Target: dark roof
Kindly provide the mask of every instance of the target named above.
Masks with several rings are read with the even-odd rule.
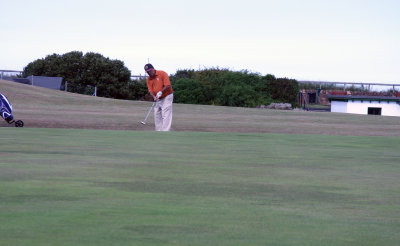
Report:
[[[359,95],[355,96],[349,95],[328,95],[328,97],[329,101],[333,101],[331,100],[338,101],[359,100],[364,101],[362,100],[371,101],[395,101],[400,102],[400,97],[388,96],[365,96]]]

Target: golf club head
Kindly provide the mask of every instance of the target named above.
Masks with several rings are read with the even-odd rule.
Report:
[[[146,125],[146,122],[142,121],[140,123],[144,125]]]

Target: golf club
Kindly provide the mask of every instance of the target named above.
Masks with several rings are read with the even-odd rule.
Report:
[[[145,125],[148,117],[149,117],[150,113],[155,105],[156,101],[155,103],[154,101],[148,112],[144,120],[144,121],[139,122],[144,125]]]

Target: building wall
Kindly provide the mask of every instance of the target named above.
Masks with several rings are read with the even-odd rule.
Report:
[[[400,116],[400,106],[397,102],[389,101],[369,101],[349,100],[348,102],[336,101],[332,101],[331,108],[331,112],[349,113],[358,114],[362,114],[367,115],[368,113],[368,109],[369,107],[380,108],[382,109],[382,115],[387,116]]]
[[[346,113],[347,113],[347,102],[339,101],[332,101],[331,104],[331,112]]]
[[[382,108],[382,115],[389,116],[400,116],[400,105],[395,102],[385,101],[380,101],[382,102],[376,101],[349,101],[347,107],[347,113],[362,114],[368,114],[368,108],[371,107],[378,108]]]
[[[383,108],[382,109],[382,115],[393,116],[400,116],[400,105],[398,103],[394,102],[389,102],[391,103]]]

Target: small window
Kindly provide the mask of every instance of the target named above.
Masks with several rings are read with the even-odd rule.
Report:
[[[381,115],[382,108],[381,110],[381,108],[369,107],[368,108],[368,115]]]

